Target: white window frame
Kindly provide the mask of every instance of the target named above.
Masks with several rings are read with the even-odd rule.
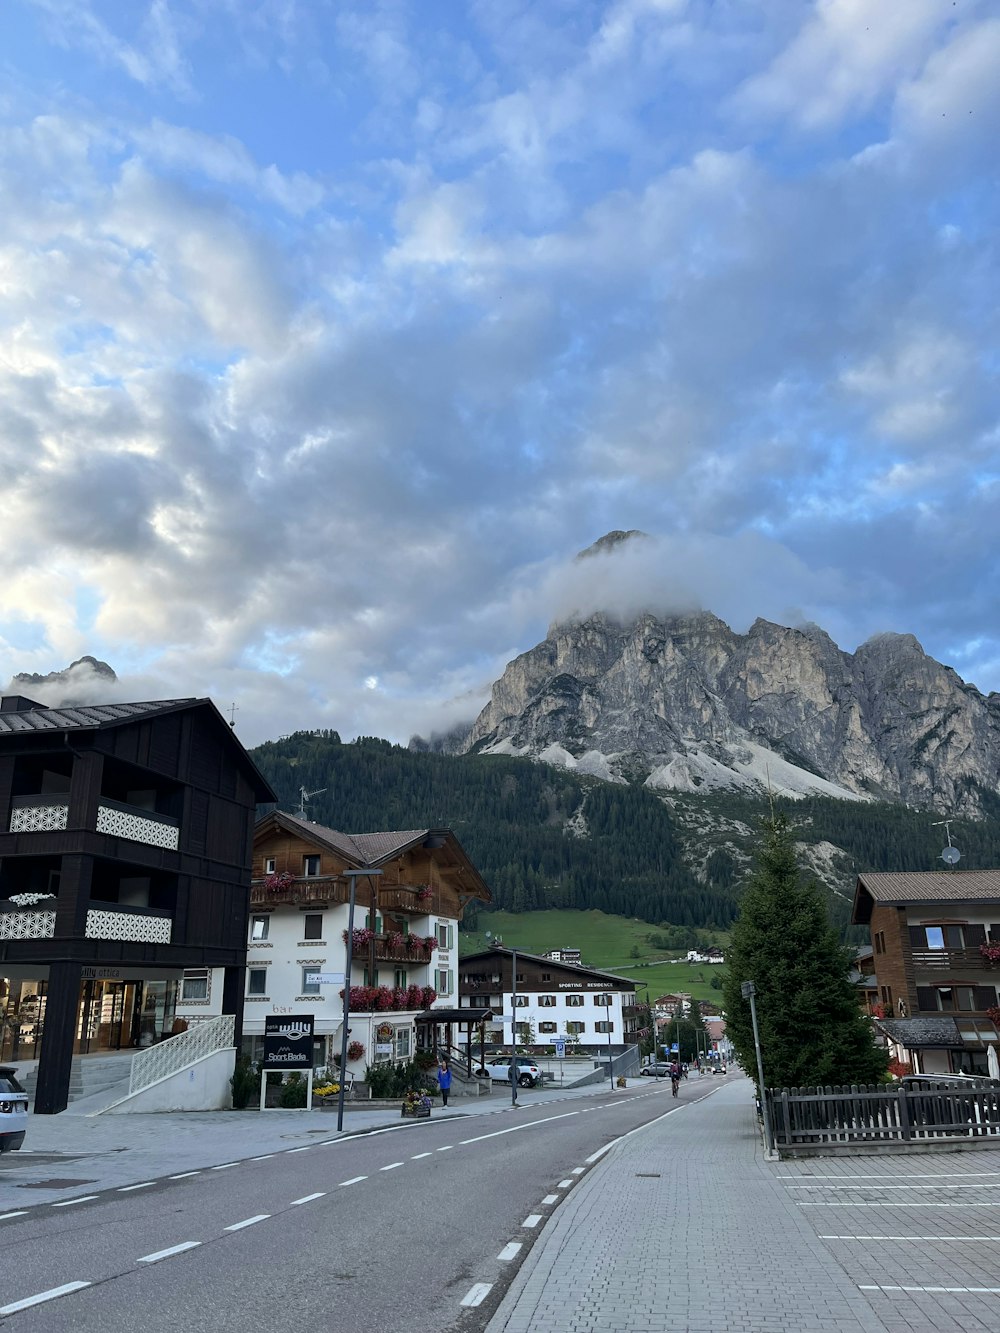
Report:
[[[310,912],[303,914],[303,922],[302,939],[310,943],[322,942],[324,930],[324,914],[321,912]],[[314,918],[319,918],[319,934],[315,936],[311,936],[306,933],[306,922]]]
[[[300,995],[306,995],[315,996],[321,994],[320,982],[307,982],[307,974],[315,974],[321,969],[317,964],[301,965],[301,986]]]
[[[182,976],[180,1004],[204,1002],[210,998],[210,992],[211,974],[209,968],[186,970]],[[204,993],[196,994],[188,993],[187,987],[189,982],[198,983],[204,981]]]
[[[319,877],[321,870],[321,858],[320,854],[303,854],[303,878]],[[311,867],[315,864],[315,868]]]
[[[266,941],[269,936],[269,925],[270,917],[268,913],[263,915],[255,915],[251,917],[251,929],[250,938],[251,942]],[[258,934],[258,926],[262,926],[262,930]]]
[[[436,983],[434,988],[439,996],[450,995],[453,993],[453,971],[450,969],[436,969],[435,974]]]
[[[264,871],[265,875],[270,875],[275,873],[276,867],[276,857],[269,857],[264,859]]]
[[[268,990],[267,980],[268,974],[266,967],[250,967],[247,972],[247,995],[257,998],[266,997]],[[258,975],[263,976],[263,987],[260,991],[252,989],[253,983],[253,978]]]
[[[595,1031],[600,1034],[604,1035],[609,1034],[613,1034],[616,1026],[612,1020],[598,1020],[595,1024]]]
[[[568,1035],[582,1036],[586,1031],[586,1023],[581,1021],[573,1020],[569,1020],[566,1024],[566,1030]]]
[[[583,1007],[585,1003],[585,996],[581,993],[568,993],[565,997],[566,1007]]]
[[[610,1008],[608,1007],[612,1007],[614,998],[613,994],[607,993],[593,995],[595,1006]]]

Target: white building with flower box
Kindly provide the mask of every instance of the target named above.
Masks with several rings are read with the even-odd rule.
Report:
[[[360,1078],[367,1064],[409,1059],[419,1045],[430,1044],[431,1012],[450,1010],[457,1004],[457,927],[468,901],[490,902],[490,892],[451,830],[445,828],[347,834],[277,810],[263,819],[255,830],[248,938],[243,1050],[256,1059],[262,1050],[265,1016],[304,1013],[315,1015],[315,1066],[328,1067],[341,1048],[344,983],[320,984],[316,974],[343,976],[346,972],[350,879],[344,871],[375,870],[382,873],[357,877],[351,976],[348,1068]],[[221,984],[213,969],[191,969],[184,973],[176,1013],[190,1022],[221,1013]]]

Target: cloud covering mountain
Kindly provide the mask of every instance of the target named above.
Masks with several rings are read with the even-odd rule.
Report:
[[[87,652],[114,663],[122,697],[212,694],[250,743],[304,725],[401,738],[474,717],[506,662],[565,613],[657,592],[679,608],[707,606],[738,630],[757,618],[819,622],[849,651],[878,630],[906,631],[984,690],[1000,688],[997,546],[997,147],[1000,23],[989,0],[878,6],[859,0],[720,6],[707,0],[548,0],[206,3],[202,0],[17,0],[7,8],[0,103],[0,448],[5,474],[0,674],[54,671]],[[572,559],[595,534],[620,526],[655,534],[646,552],[626,550],[597,575]]]

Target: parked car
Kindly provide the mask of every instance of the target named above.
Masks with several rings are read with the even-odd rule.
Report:
[[[641,1076],[660,1078],[669,1078],[671,1066],[666,1063],[656,1063],[643,1066],[640,1071]]]
[[[12,1067],[0,1066],[0,1153],[19,1150],[24,1140],[28,1117],[28,1096],[16,1077],[17,1071]]]
[[[502,1056],[490,1060],[476,1071],[478,1077],[489,1077],[492,1081],[510,1082],[510,1057]],[[519,1057],[517,1061],[517,1082],[520,1087],[533,1087],[542,1081],[541,1069],[532,1061]]]

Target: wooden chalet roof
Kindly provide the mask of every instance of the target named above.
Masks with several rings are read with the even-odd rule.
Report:
[[[542,955],[535,955],[519,949],[517,955],[519,961],[528,960],[550,969],[556,969],[571,978],[586,977],[596,978],[608,984],[608,989],[635,992],[636,984],[632,979],[578,964],[564,963]],[[459,960],[459,972],[468,964],[486,959],[512,956],[513,950],[503,946],[495,946],[489,949],[466,955],[462,955]]]
[[[491,892],[451,829],[431,828],[348,834],[276,809],[258,821],[254,841],[263,839],[276,827],[302,837],[339,855],[353,868],[370,867],[374,868],[430,841],[432,846],[446,847],[464,871],[461,890],[485,902],[491,901]]]
[[[1000,870],[942,870],[919,872],[864,873],[858,877],[852,914],[852,922],[866,924],[870,919],[872,906],[876,903],[901,906],[913,903],[983,903],[1000,900]]]

